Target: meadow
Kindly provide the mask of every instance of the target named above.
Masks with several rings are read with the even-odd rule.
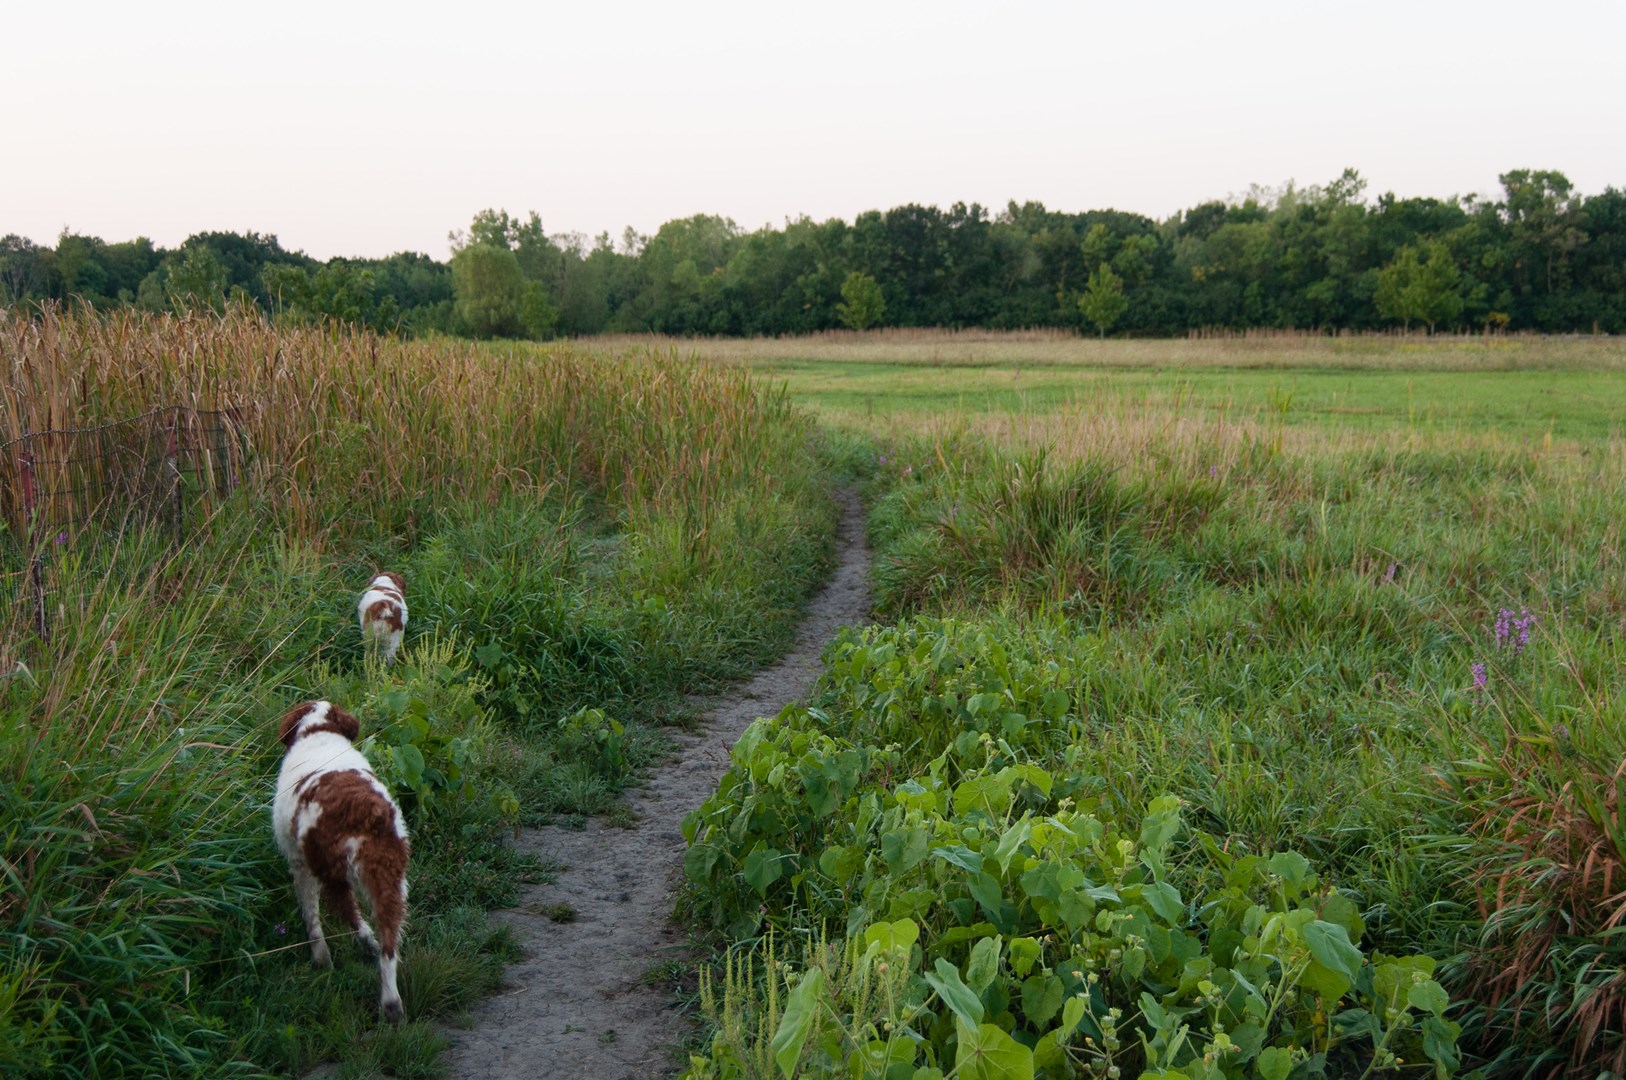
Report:
[[[335,1059],[346,1076],[436,1076],[440,1022],[455,1021],[473,999],[494,989],[512,945],[484,916],[549,869],[502,844],[503,835],[524,822],[615,812],[618,793],[664,750],[666,725],[687,721],[685,697],[750,671],[784,648],[807,590],[822,572],[834,516],[811,422],[749,379],[647,351],[606,362],[568,350],[488,350],[465,342],[405,342],[347,330],[277,328],[249,309],[193,317],[44,312],[0,322],[0,435],[87,427],[173,403],[240,416],[249,466],[236,489],[209,502],[193,490],[183,532],[114,503],[84,506],[50,480],[75,439],[62,435],[33,461],[35,483],[63,493],[20,519],[10,470],[0,571],[17,592],[40,554],[51,638],[37,636],[29,603],[7,605],[0,654],[0,1075],[51,1077],[296,1075]],[[375,969],[352,942],[336,938],[334,971],[312,970],[289,881],[268,829],[278,718],[292,703],[323,695],[360,716],[364,749],[403,802],[414,839],[411,906],[402,973],[407,1023],[378,1024]],[[361,655],[354,598],[379,566],[403,573],[412,614],[402,660],[386,671]]]
[[[1267,420],[1318,434],[1356,432],[1604,439],[1626,433],[1626,350],[1609,338],[1362,335],[1338,337],[1285,333],[1218,336],[1180,340],[1099,340],[1043,331],[1012,333],[889,330],[864,333],[834,332],[804,337],[708,340],[700,347],[667,338],[607,339],[694,351],[710,361],[737,364],[786,387],[795,399],[836,424],[864,428],[962,421],[980,425],[1060,411],[1135,410],[1157,419]]]
[[[55,1077],[291,1075],[335,1059],[346,1076],[436,1076],[440,1024],[495,987],[512,944],[483,917],[549,869],[501,844],[518,823],[618,814],[618,794],[661,758],[667,727],[688,722],[687,694],[723,686],[781,651],[828,560],[835,482],[858,484],[869,507],[877,622],[841,633],[815,696],[752,726],[714,796],[687,820],[684,909],[720,949],[694,1000],[705,1023],[690,1076],[1064,1077],[1573,1076],[1626,1071],[1625,580],[1620,507],[1626,504],[1626,351],[1610,339],[1257,337],[1155,342],[899,331],[735,342],[605,339],[546,347],[398,340],[360,331],[278,325],[241,308],[221,316],[43,313],[0,322],[0,440],[127,417],[163,403],[236,411],[251,465],[234,491],[193,501],[184,529],[95,507],[46,506],[30,528],[5,497],[0,577],[15,588],[41,551],[52,637],[41,641],[23,604],[0,623],[0,1074]],[[377,1023],[372,966],[340,939],[334,972],[311,971],[267,820],[278,714],[310,696],[332,696],[360,715],[370,756],[403,799],[414,836],[413,905],[402,978],[408,1023]],[[353,622],[356,590],[384,566],[403,571],[413,616],[402,663],[385,671],[363,658]]]
[[[869,486],[879,622],[836,641],[820,693],[746,734],[716,795],[687,822],[693,904],[737,942],[702,995],[715,1031],[689,1076],[775,1075],[1288,1077],[1392,1075],[1594,1076],[1626,1066],[1626,953],[1623,949],[1626,569],[1621,560],[1626,463],[1617,410],[1549,406],[1549,386],[1596,403],[1620,400],[1622,348],[1611,342],[1222,341],[1101,343],[885,336],[705,344],[700,353],[782,379],[794,398],[852,433]],[[1356,417],[1271,388],[1319,380],[1372,407]],[[948,410],[920,406],[935,376],[978,386]],[[1000,399],[1017,372],[1068,390]],[[955,347],[989,354],[940,369],[934,356]],[[1159,396],[1145,389],[1157,377],[1185,388]]]

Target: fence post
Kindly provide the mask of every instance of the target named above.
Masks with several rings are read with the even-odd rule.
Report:
[[[222,474],[223,497],[229,498],[236,485],[236,479],[232,458],[231,432],[229,427],[230,421],[226,410],[216,410],[215,446]]]
[[[181,547],[183,539],[183,503],[184,493],[178,461],[178,436],[179,406],[170,415],[167,427],[166,452],[166,461],[169,469],[171,482],[174,524],[174,542],[177,550]]]
[[[32,610],[34,627],[41,640],[49,641],[48,609],[46,605],[43,571],[43,558],[35,528],[36,510],[38,499],[34,456],[26,441],[31,433],[25,432],[23,447],[20,451],[19,464],[25,519],[25,536],[30,549],[29,570],[30,605]]]

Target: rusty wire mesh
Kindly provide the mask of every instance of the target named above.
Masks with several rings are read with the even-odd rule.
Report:
[[[203,410],[167,405],[132,417],[93,426],[30,432],[0,444],[0,519],[10,537],[0,562],[0,589],[18,600],[41,635],[48,636],[45,565],[52,552],[88,534],[115,535],[132,526],[154,526],[171,531],[178,547],[190,525],[214,510],[242,482],[250,465],[250,447],[241,409]]]

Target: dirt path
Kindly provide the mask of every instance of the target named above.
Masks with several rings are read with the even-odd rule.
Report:
[[[565,867],[552,883],[529,888],[517,908],[493,915],[512,926],[526,958],[507,969],[505,989],[472,1009],[473,1029],[448,1032],[447,1077],[529,1080],[556,1077],[632,1080],[669,1075],[680,1063],[677,1047],[687,1027],[666,992],[644,982],[646,972],[682,955],[683,936],[670,920],[685,847],[679,827],[682,817],[710,795],[728,764],[728,750],[751,721],[805,697],[820,670],[820,652],[838,627],[868,620],[868,562],[861,507],[846,495],[838,535],[838,565],[829,583],[811,604],[791,653],[714,705],[694,735],[678,735],[678,753],[628,798],[639,818],[633,829],[610,828],[594,820],[583,831],[552,827],[524,832],[519,845]],[[554,924],[541,911],[559,903],[575,908],[575,921]]]

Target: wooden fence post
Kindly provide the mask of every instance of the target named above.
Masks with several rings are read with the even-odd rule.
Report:
[[[183,536],[184,493],[178,461],[178,438],[179,406],[171,412],[167,426],[166,457],[172,488],[172,495],[174,526],[174,542],[177,550],[182,546]]]
[[[49,625],[43,574],[43,557],[35,528],[38,497],[34,455],[28,444],[29,433],[25,432],[19,456],[19,469],[26,527],[25,534],[30,551],[29,568],[30,605],[35,629],[41,640],[49,641]]]

